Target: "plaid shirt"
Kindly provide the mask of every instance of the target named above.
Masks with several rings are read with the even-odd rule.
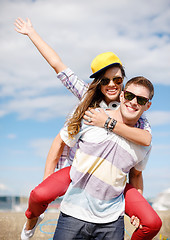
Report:
[[[66,88],[70,90],[79,100],[81,100],[83,96],[86,92],[88,88],[88,84],[83,81],[77,77],[71,69],[67,68],[65,71],[58,73],[57,78],[61,79],[60,80]]]
[[[60,80],[66,88],[70,90],[79,100],[83,100],[82,99],[88,88],[88,84],[86,83],[82,80],[77,77],[71,69],[67,68],[67,69],[57,74],[57,78],[60,79]],[[60,169],[68,165],[72,165],[72,162],[74,158],[75,153],[77,148],[77,144],[75,144],[75,146],[71,148],[70,148],[67,146],[65,146],[62,154],[58,162],[57,167],[58,168]],[[149,123],[147,119],[143,114],[139,119],[135,126],[135,127],[147,130],[151,133],[151,128]],[[109,107],[103,100],[100,104],[100,107],[105,108],[111,108],[112,104],[110,102]],[[115,104],[120,104],[118,103],[117,103]]]
[[[62,82],[65,87],[69,90],[80,100],[82,99],[88,88],[88,84],[83,81],[76,76],[72,71],[71,69],[67,68],[66,70],[57,74],[57,78]],[[71,165],[74,158],[75,153],[77,148],[77,144],[72,148],[67,147],[69,146],[65,146],[62,154],[56,167],[60,169],[66,166],[67,164]]]

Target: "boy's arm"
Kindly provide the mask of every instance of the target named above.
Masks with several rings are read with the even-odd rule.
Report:
[[[143,178],[142,171],[138,171],[134,168],[132,168],[129,173],[129,183],[139,191],[139,193],[143,195]],[[142,224],[141,226],[139,218],[133,215],[130,220],[131,224],[137,228],[142,228]]]
[[[118,122],[117,121],[115,128],[114,127],[113,132],[136,144],[144,146],[149,146],[151,143],[152,137],[149,131],[142,129],[134,127],[131,127],[125,124]]]
[[[21,18],[17,18],[19,19],[16,19],[15,23],[14,23],[16,27],[15,30],[19,33],[24,34],[22,35],[27,35],[39,51],[41,54],[55,71],[58,73],[66,69],[67,68],[65,64],[63,63],[61,59],[55,51],[45,42],[43,40],[38,34],[33,27],[31,22],[30,19],[26,18],[28,19],[25,21]]]
[[[143,194],[143,178],[142,171],[139,171],[134,168],[132,168],[129,173],[129,183],[134,187],[142,194]]]
[[[152,137],[149,131],[142,129],[134,127],[131,127],[123,123],[117,122],[113,130],[113,132],[121,136],[130,141],[143,146],[148,146],[152,143],[151,142]],[[104,125],[108,117],[108,116],[103,109],[100,108],[99,111],[93,110],[95,109],[90,109],[90,111],[86,111],[84,117],[84,118],[86,121],[85,123],[88,125],[92,125],[100,127],[104,127]],[[90,116],[92,122],[88,123],[90,122],[87,121]]]
[[[43,180],[45,179],[54,172],[57,164],[63,151],[65,144],[63,140],[62,141],[61,137],[59,133],[55,138],[52,144],[47,157],[45,167],[44,176]]]

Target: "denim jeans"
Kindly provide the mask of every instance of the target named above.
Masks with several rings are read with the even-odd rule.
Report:
[[[84,240],[82,239],[91,240],[123,240],[124,238],[124,218],[123,216],[119,217],[116,221],[110,223],[100,224],[92,223],[80,220],[67,215],[62,213],[60,213],[60,214],[57,226],[55,232],[53,240],[71,240],[75,239]]]

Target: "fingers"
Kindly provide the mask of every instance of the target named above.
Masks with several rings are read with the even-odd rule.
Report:
[[[92,121],[91,117],[86,115],[84,115],[83,118],[85,121],[84,123],[88,125],[91,125]]]
[[[26,18],[26,19],[28,23],[28,24],[32,25],[31,20],[28,18]]]
[[[96,109],[92,108],[88,108],[88,112],[89,111],[93,114],[97,114],[99,112],[103,113],[104,112],[105,113],[104,109],[100,108],[97,108],[97,112]]]
[[[22,27],[24,23],[25,23],[23,19],[18,17],[15,21],[15,22],[17,25],[18,26]]]
[[[21,18],[17,18],[15,21],[14,25],[16,26],[15,30],[18,32],[20,32],[20,31],[23,26],[24,22]]]
[[[92,112],[88,110],[89,111],[85,111],[85,115],[88,117],[92,117],[93,115],[93,113]]]
[[[14,29],[19,30],[21,30],[21,28],[20,24],[19,24],[16,22],[13,24],[17,27]]]
[[[140,225],[140,221],[137,217],[133,216],[132,216],[130,220],[131,224],[137,228],[139,227],[142,228],[142,225]]]
[[[20,17],[18,17],[17,20],[23,24],[26,22]]]
[[[87,115],[91,117],[93,114],[93,116],[98,114],[100,112],[104,112],[104,110],[100,108],[97,108],[97,112],[96,109],[92,108],[88,108],[88,110],[84,113]]]

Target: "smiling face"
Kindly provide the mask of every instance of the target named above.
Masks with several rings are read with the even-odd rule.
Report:
[[[124,96],[124,92],[122,92],[120,96],[120,102],[121,100],[120,109],[123,118],[123,122],[129,125],[134,126],[144,111],[148,110],[151,105],[151,102],[148,101],[145,105],[141,105],[137,102],[137,98],[135,97],[131,100],[126,100]],[[128,91],[136,95],[137,96],[141,96],[146,98],[149,99],[149,89],[144,86],[132,83],[127,87],[126,91]]]
[[[122,89],[123,83],[121,84],[115,84],[115,81],[112,80],[116,77],[121,77],[122,79],[122,74],[120,68],[118,67],[112,67],[108,69],[107,69],[103,77],[103,79],[110,79],[111,81],[106,85],[101,85],[101,92],[103,93],[105,102],[108,104],[112,101],[119,101],[119,96]]]

